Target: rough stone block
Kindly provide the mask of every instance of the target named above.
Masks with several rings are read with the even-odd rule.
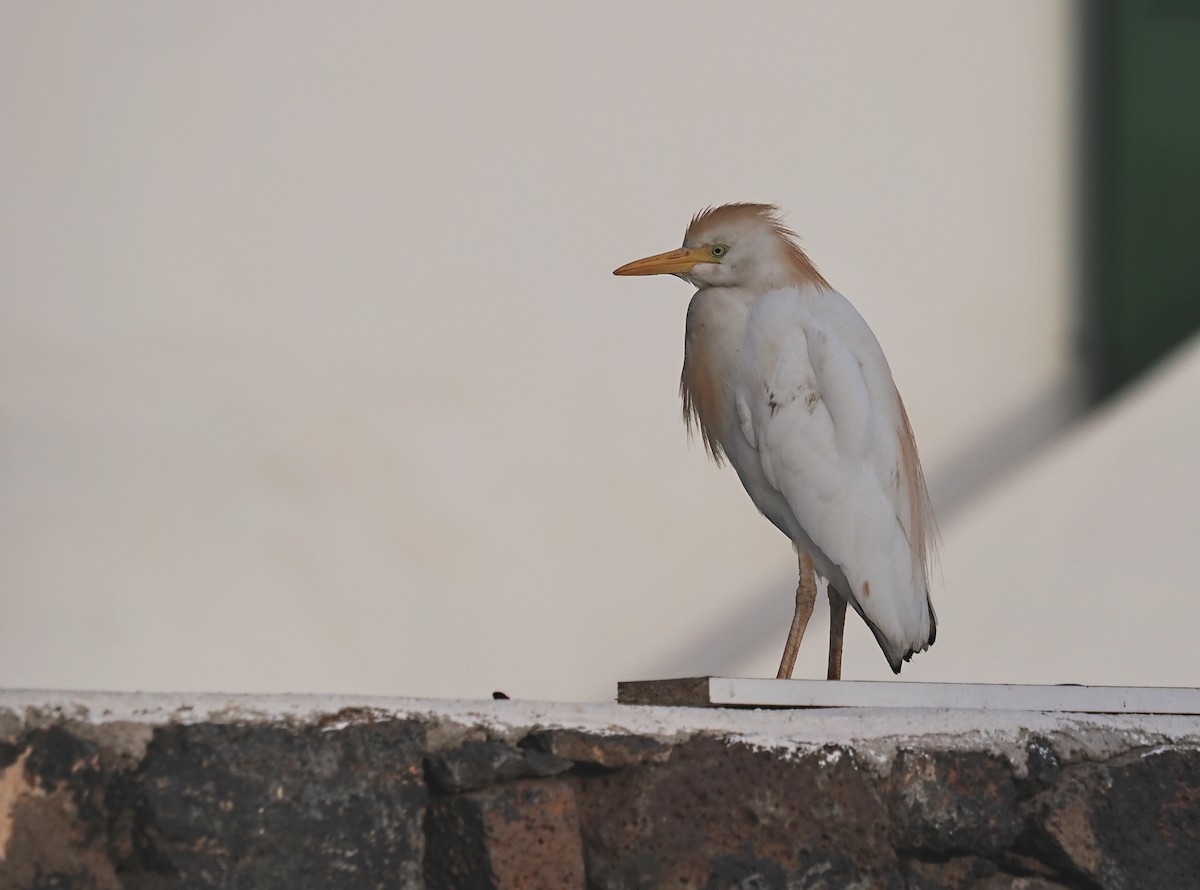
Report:
[[[664,760],[670,748],[664,742],[641,736],[626,734],[603,735],[564,729],[547,729],[531,733],[521,742],[522,746],[553,755],[581,764],[606,769],[619,769],[649,760]]]
[[[995,862],[977,857],[956,857],[945,861],[914,861],[907,863],[904,870],[907,883],[907,890],[1067,890],[1067,886],[1036,874],[1016,874],[1003,872]]]
[[[1051,741],[1044,737],[1038,736],[1029,740],[1025,745],[1026,765],[1025,776],[1017,781],[1018,797],[1028,796],[1053,785],[1059,778],[1062,768],[1060,758]]]
[[[468,742],[455,749],[430,756],[426,762],[426,773],[432,785],[442,793],[455,793],[480,789],[490,784],[522,778],[554,776],[573,767],[572,761],[538,751],[514,748],[506,745],[488,742]]]
[[[104,806],[106,781],[101,769],[99,748],[59,726],[29,733],[17,743],[0,746],[0,890],[39,887],[72,887],[116,890],[120,885],[107,850],[107,818]]]
[[[421,728],[401,720],[330,729],[226,725],[166,726],[157,731],[136,779],[132,870],[146,873],[145,886],[296,888],[323,887],[360,888],[420,886],[424,844],[423,825],[427,794],[423,779]]]
[[[459,890],[464,887],[482,890],[557,890],[564,888],[583,888],[585,877],[578,815],[574,792],[567,780],[522,780],[475,792],[434,799],[430,804],[426,827],[429,840],[425,868],[427,890]]]
[[[1200,875],[1200,749],[1156,749],[1127,755],[1105,763],[1075,765],[1064,770],[1061,781],[1031,801],[1030,844],[1063,868],[1111,888],[1195,888]]]
[[[919,852],[932,857],[971,853],[983,856],[995,855],[1012,844],[1020,830],[1016,807],[1016,789],[1010,766],[1006,761],[984,753],[941,752],[907,751],[898,753],[891,774],[891,807],[897,849]]]
[[[860,769],[848,752],[836,748],[788,758],[736,743],[701,737],[673,748],[667,761],[577,778],[589,887],[601,890],[653,887],[741,888],[842,887],[886,888],[904,886],[888,836],[888,817],[867,770]]]

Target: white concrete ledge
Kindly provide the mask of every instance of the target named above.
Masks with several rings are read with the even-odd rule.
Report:
[[[946,708],[726,709],[503,700],[453,700],[341,695],[240,695],[213,693],[132,693],[19,690],[0,690],[0,738],[30,728],[65,720],[85,724],[125,723],[155,725],[284,723],[294,725],[322,724],[335,729],[340,723],[386,718],[419,719],[441,730],[430,741],[434,747],[454,744],[470,733],[483,731],[495,738],[514,740],[535,728],[563,728],[598,734],[628,734],[675,741],[703,732],[764,748],[808,751],[831,745],[851,745],[889,760],[895,750],[918,743],[943,749],[987,749],[1021,763],[1026,739],[1034,735],[1056,736],[1082,757],[1105,757],[1117,750],[1169,742],[1200,746],[1200,715],[1054,713],[1023,710],[986,710]],[[905,684],[886,684],[894,689]]]

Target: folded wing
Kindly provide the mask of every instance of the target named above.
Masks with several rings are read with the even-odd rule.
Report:
[[[753,309],[747,328],[746,356],[763,384],[760,393],[744,393],[753,441],[764,479],[775,492],[764,492],[763,502],[782,496],[806,536],[845,577],[838,589],[870,625],[894,670],[914,652],[926,648],[935,634],[936,620],[928,597],[927,566],[935,536],[929,500],[907,417],[880,346],[859,314],[836,291],[812,289],[807,294],[791,289],[764,295]],[[822,301],[820,314],[810,311],[815,300]]]

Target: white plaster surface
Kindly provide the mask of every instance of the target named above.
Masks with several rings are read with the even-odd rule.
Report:
[[[527,701],[474,701],[318,695],[286,696],[101,693],[8,690],[0,692],[0,735],[4,734],[6,711],[10,736],[21,727],[65,720],[101,727],[107,724],[230,723],[283,721],[298,724],[321,723],[329,732],[364,718],[363,709],[379,717],[417,717],[438,728],[432,744],[449,746],[478,731],[513,741],[534,728],[565,728],[605,734],[635,734],[674,741],[704,732],[771,750],[806,752],[828,746],[849,746],[878,765],[884,765],[903,746],[990,751],[1006,756],[1021,768],[1026,761],[1025,745],[1033,735],[1053,737],[1061,757],[1103,758],[1125,750],[1164,744],[1200,746],[1200,717],[1152,715],[1093,715],[1032,712],[937,709],[857,709],[778,710],[684,708]]]
[[[94,5],[0,3],[0,498],[0,686],[487,695],[494,689],[554,699],[609,699],[618,679],[736,671],[772,674],[789,616],[794,564],[788,543],[755,512],[730,470],[716,471],[682,430],[677,392],[687,288],[677,280],[615,280],[610,271],[629,259],[677,245],[690,215],[709,202],[777,200],[826,276],[855,302],[882,341],[906,400],[934,488],[950,466],[971,465],[1040,404],[1059,419],[1074,367],[1070,231],[1073,8],[1070,3],[765,2],[743,15],[726,3],[435,4],[129,3]],[[946,604],[963,603],[928,662],[943,677],[965,668],[945,654],[957,638],[982,661],[989,633],[1023,627],[1021,612],[974,618],[986,565],[958,542],[946,516]],[[847,671],[865,677],[887,668],[861,633],[848,644]],[[1083,597],[1089,584],[1080,574],[1065,596]]]

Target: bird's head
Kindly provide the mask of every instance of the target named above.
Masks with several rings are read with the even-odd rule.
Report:
[[[707,208],[696,215],[688,226],[682,248],[634,261],[614,270],[616,275],[674,274],[701,289],[712,287],[738,287],[761,293],[776,288],[802,284],[828,285],[797,243],[795,234],[782,224],[778,209],[773,205],[741,203]]]

